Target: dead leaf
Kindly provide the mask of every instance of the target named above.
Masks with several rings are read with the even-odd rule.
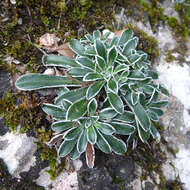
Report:
[[[52,137],[50,141],[46,143],[46,144],[50,146],[55,144],[57,142],[62,140],[63,138],[63,134],[57,134],[59,135],[55,135],[53,138]]]
[[[95,155],[95,151],[93,145],[92,146],[89,142],[86,149],[86,162],[89,168],[93,168],[94,166]]]
[[[56,51],[60,54],[67,57],[72,58],[73,58],[75,54],[69,47],[69,43],[65,43],[56,48]]]
[[[120,31],[115,31],[114,34],[119,37],[120,37],[122,33],[124,30],[118,30]]]

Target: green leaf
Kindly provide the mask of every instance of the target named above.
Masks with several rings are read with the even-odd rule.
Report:
[[[127,150],[126,144],[120,139],[117,138],[111,135],[104,135],[105,138],[111,147],[114,153],[121,155],[123,155]]]
[[[99,56],[94,57],[96,58],[96,63],[100,69],[100,70],[104,71],[106,67],[106,64],[104,59]]]
[[[91,72],[87,74],[86,74],[83,79],[83,81],[97,81],[95,80],[103,79],[102,75],[98,74],[100,73]]]
[[[160,118],[163,114],[163,111],[161,109],[157,108],[153,108],[149,107],[149,110],[153,112],[159,116]]]
[[[118,93],[118,84],[112,77],[107,83],[107,88],[111,91],[116,94]]]
[[[78,101],[77,100],[85,98],[86,96],[87,87],[83,87],[85,88],[81,88],[73,90],[72,90],[63,94],[62,94],[55,99],[55,103],[58,104],[59,104],[63,101],[61,100],[65,100],[65,99],[73,103],[74,102]]]
[[[165,88],[160,85],[159,86],[159,91],[164,95],[168,97],[169,97],[169,93]]]
[[[63,109],[58,106],[50,104],[43,104],[42,106],[42,110],[47,114],[52,116],[54,118],[64,119],[66,115],[66,113]]]
[[[81,131],[81,127],[79,126],[72,128],[68,130],[64,137],[65,140],[71,140],[75,139],[80,135]]]
[[[108,99],[113,109],[118,113],[122,114],[124,111],[124,106],[122,101],[120,97],[117,95],[111,92],[109,92],[108,94],[107,92]]]
[[[96,55],[96,51],[94,47],[95,46],[90,46],[88,47],[87,47],[85,51],[85,55],[95,56]]]
[[[104,85],[104,81],[99,81],[97,82],[96,82],[90,85],[88,88],[86,95],[87,99],[90,99],[97,95],[100,91]]]
[[[122,33],[121,37],[120,37],[118,45],[121,45],[119,46],[123,45],[133,37],[133,31],[129,29],[125,30],[122,32]]]
[[[136,92],[132,91],[131,96],[131,101],[134,106],[138,101],[138,95],[137,97]]]
[[[61,104],[65,111],[67,111],[67,109],[71,106],[72,102],[68,101],[67,99],[63,99],[61,102]]]
[[[101,38],[101,32],[98,30],[97,30],[93,32],[93,39],[96,40]]]
[[[76,68],[72,68],[67,71],[67,73],[73,77],[83,77],[90,72],[92,72],[90,69],[86,68],[82,67],[84,68],[80,67],[74,67]]]
[[[162,108],[167,106],[168,105],[168,101],[167,100],[163,100],[161,101],[155,102],[150,104],[149,106],[151,107],[158,108]]]
[[[156,121],[157,123],[158,119],[158,115],[155,113],[149,110],[148,109],[147,113],[149,117],[152,121]]]
[[[99,112],[99,115],[102,120],[103,119],[110,119],[114,117],[118,114],[113,108],[105,108],[103,109]]]
[[[69,46],[72,50],[72,51],[81,56],[83,56],[85,51],[85,49],[81,43],[77,40],[76,39],[72,39],[69,44]]]
[[[158,79],[158,75],[157,72],[153,71],[148,71],[148,75],[153,79],[156,80],[154,79]]]
[[[103,133],[107,135],[112,135],[115,131],[115,129],[109,124],[101,122],[98,122],[94,123],[94,125],[96,128],[97,129]]]
[[[88,101],[84,99],[80,100],[72,104],[69,108],[66,114],[67,121],[68,120],[74,120],[79,118],[83,116],[87,111],[87,109]]]
[[[114,46],[117,46],[119,39],[117,36],[114,36],[110,44],[110,48]]]
[[[144,74],[142,72],[135,70],[133,71],[131,71],[128,77],[130,80],[144,80],[145,78]]]
[[[54,122],[51,126],[52,130],[56,132],[60,132],[64,131],[73,127],[73,122],[67,121],[56,121],[58,122]]]
[[[127,124],[119,122],[113,122],[111,123],[112,125],[115,129],[116,130],[116,134],[127,135],[129,135],[135,132],[135,127],[129,124]]]
[[[76,140],[69,140],[71,141],[64,140],[62,144],[60,146],[58,150],[58,153],[59,157],[64,157],[70,153],[73,149],[76,143]]]
[[[138,124],[138,120],[137,122],[137,127],[138,133],[140,138],[143,143],[145,142],[149,139],[150,135],[150,131],[148,131],[150,130],[146,131],[141,127],[142,126]]]
[[[97,132],[97,140],[96,144],[101,151],[108,154],[111,153],[111,147],[110,146],[103,136],[100,132]]]
[[[62,77],[58,76],[54,76],[41,74],[35,73],[37,74],[27,74],[23,75],[18,79],[17,80],[15,84],[18,89],[21,90],[32,90],[48,88],[54,88],[58,87],[71,86],[75,87],[80,86],[80,84],[73,80],[71,80],[64,76]]]
[[[88,107],[87,107],[89,115],[93,116],[96,112],[97,106],[98,106],[97,103],[96,99],[94,97],[93,100],[92,98],[88,104]]]
[[[124,64],[120,64],[116,66],[114,70],[114,74],[116,74],[122,71],[127,70],[130,68],[126,65]]]
[[[153,138],[156,139],[160,140],[160,135],[158,131],[154,125],[152,124],[154,123],[151,123],[150,132]]]
[[[75,60],[74,59],[67,57],[58,55],[50,54],[49,55],[45,55],[43,58],[43,62],[45,66],[55,66],[67,68],[76,67],[80,66],[75,62]]]
[[[94,42],[92,35],[88,34],[85,35],[85,36],[87,40],[91,43],[95,43]]]
[[[136,37],[134,37],[134,38],[128,41],[125,45],[123,49],[123,52],[122,52],[125,56],[129,56],[131,54],[132,50],[135,50],[137,46],[138,42],[138,38]]]
[[[77,59],[77,63],[78,63],[82,66],[89,69],[94,70],[95,66],[95,63],[92,62],[92,60],[86,57],[80,57]]]
[[[87,136],[87,131],[88,130],[84,129],[79,138],[77,142],[77,148],[78,152],[82,153],[83,152],[85,151],[88,143]]]
[[[74,160],[78,159],[80,157],[81,153],[78,152],[77,147],[78,146],[75,146],[72,151],[71,154],[71,159]]]
[[[117,52],[115,47],[113,47],[109,50],[108,55],[108,66],[112,66],[114,63],[117,57]]]
[[[105,46],[102,41],[98,40],[96,40],[95,43],[95,47],[97,54],[101,57],[106,61],[107,59],[107,55]]]
[[[132,123],[135,121],[135,118],[133,113],[129,111],[124,111],[124,113],[123,114],[119,114],[113,119],[115,120],[123,122]]]
[[[97,135],[95,130],[93,126],[90,126],[87,130],[87,137],[88,141],[92,144],[95,144],[97,140]]]
[[[144,107],[139,103],[138,102],[135,106],[134,104],[134,112],[136,117],[144,131],[148,131],[150,128],[150,120],[145,110],[144,111]]]

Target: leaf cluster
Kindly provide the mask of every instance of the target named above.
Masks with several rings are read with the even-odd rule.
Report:
[[[89,167],[93,167],[95,155],[94,147],[99,149],[105,153],[109,153],[113,152],[120,155],[124,154],[127,149],[127,143],[133,142],[134,147],[139,137],[142,142],[147,142],[151,135],[154,138],[159,139],[159,133],[154,124],[163,114],[162,108],[168,104],[168,100],[157,100],[160,93],[169,97],[167,90],[160,85],[153,82],[158,79],[158,75],[155,71],[149,70],[150,62],[146,53],[140,50],[136,50],[138,43],[138,37],[135,37],[132,30],[127,29],[122,33],[121,37],[115,36],[110,40],[110,31],[102,36],[101,31],[94,31],[92,35],[86,33],[85,37],[79,40],[74,39],[70,41],[70,48],[75,54],[74,58],[56,55],[51,54],[43,57],[43,62],[45,66],[57,67],[64,72],[64,76],[50,76],[42,74],[27,74],[20,77],[16,82],[17,88],[23,90],[33,90],[47,88],[60,88],[53,104],[43,104],[42,108],[45,113],[52,116],[54,121],[51,127],[57,134],[52,141],[63,140],[58,150],[59,157],[64,157],[70,154],[73,160],[79,158],[82,153],[86,151],[86,159]],[[121,138],[121,135],[127,136],[125,143]]]

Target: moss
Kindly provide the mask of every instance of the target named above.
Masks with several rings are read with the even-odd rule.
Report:
[[[158,58],[160,54],[160,52],[158,48],[158,41],[152,36],[148,36],[148,34],[142,30],[135,26],[131,25],[127,25],[127,28],[129,28],[133,30],[135,34],[135,35],[139,37],[139,43],[137,48],[142,50],[148,54],[149,58],[153,64],[156,59],[157,58]]]
[[[167,62],[172,62],[177,59],[172,55],[173,51],[172,50],[168,50],[166,54],[166,58],[165,58]]]

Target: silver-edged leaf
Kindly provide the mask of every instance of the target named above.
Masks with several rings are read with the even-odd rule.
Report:
[[[64,157],[70,153],[73,149],[76,143],[76,140],[68,140],[70,141],[64,140],[62,144],[60,146],[58,150],[58,153],[59,157]]]
[[[123,122],[132,123],[135,121],[134,113],[133,113],[129,111],[124,111],[124,113],[122,114],[118,114],[115,118],[114,116],[114,120]]]
[[[88,101],[84,99],[80,100],[72,104],[67,111],[66,116],[67,120],[74,120],[79,118],[84,115],[87,111]]]
[[[56,121],[58,122],[54,122],[51,126],[51,129],[56,132],[61,132],[71,128],[74,127],[74,123],[69,121]]]
[[[122,52],[125,56],[129,56],[131,54],[132,50],[135,50],[137,46],[138,42],[138,37],[135,37],[133,38],[126,43],[123,49],[123,52]]]
[[[120,139],[117,138],[112,135],[104,135],[104,137],[107,141],[111,147],[111,149],[112,149],[114,153],[121,155],[123,155],[127,150],[126,144]]]
[[[65,119],[66,113],[60,106],[58,106],[51,104],[43,104],[42,106],[42,110],[47,114],[52,116],[53,118],[58,119],[62,119],[63,121],[64,117]]]
[[[143,106],[139,103],[138,102],[135,106],[134,104],[134,112],[136,117],[144,131],[148,131],[150,128],[150,120]]]
[[[88,140],[91,144],[95,144],[97,140],[97,134],[93,126],[90,126],[87,130],[87,138]]]
[[[101,74],[93,72],[91,72],[87,73],[83,78],[83,81],[94,81],[98,80],[103,79],[103,76]]]
[[[126,42],[130,40],[133,36],[133,31],[129,29],[123,31],[119,40],[119,41],[118,45],[122,46],[122,45],[126,44]]]
[[[118,95],[111,92],[109,92],[108,94],[107,92],[108,99],[112,107],[117,113],[122,114],[124,111],[124,105],[121,99]]]
[[[107,57],[107,54],[105,46],[103,42],[99,40],[96,40],[95,43],[95,47],[97,54],[101,57],[106,61]]]
[[[138,122],[137,120],[137,128],[138,134],[140,138],[143,143],[147,141],[149,139],[150,135],[150,131],[149,130],[147,131],[144,130]]]
[[[82,66],[92,70],[96,69],[95,68],[95,63],[93,63],[93,61],[87,57],[80,57],[77,59],[77,63],[78,63]]]
[[[105,82],[103,81],[98,81],[94,83],[89,86],[87,91],[86,94],[87,99],[90,99],[97,95],[100,91],[104,85]]]
[[[96,40],[101,38],[101,32],[98,30],[97,30],[93,32],[93,39]]]
[[[100,119],[110,119],[115,117],[118,113],[112,108],[108,107],[108,108],[101,109],[101,111],[99,113]]]
[[[74,80],[71,80],[64,76],[54,76],[42,74],[36,73],[34,74],[27,74],[23,75],[19,78],[17,80],[15,84],[18,89],[21,90],[32,90],[48,88],[54,88],[58,87],[71,86],[76,87],[81,86],[79,83]]]
[[[77,145],[77,149],[79,153],[81,153],[85,151],[88,143],[87,136],[87,131],[88,130],[84,129],[83,130],[79,138],[78,137]]]
[[[104,59],[99,56],[97,56],[95,57],[96,63],[98,66],[100,70],[104,71],[106,68],[106,64]]]
[[[73,77],[83,77],[90,72],[92,72],[92,70],[88,68],[82,67],[76,67],[68,69],[67,73]]]
[[[97,106],[97,102],[95,98],[93,98],[93,100],[92,98],[88,104],[88,107],[87,107],[89,115],[93,116],[96,112],[98,104]]]
[[[118,84],[115,79],[111,78],[110,79],[107,83],[107,86],[108,90],[109,90],[116,94],[118,93]]]
[[[108,63],[108,67],[112,66],[114,63],[117,57],[117,51],[115,47],[115,46],[111,48],[108,53],[108,60],[107,58]]]
[[[101,133],[103,133],[107,135],[112,135],[115,131],[115,130],[110,124],[102,122],[96,122],[95,121],[94,126],[97,130],[101,131]]]
[[[79,66],[74,59],[64,56],[57,55],[51,54],[47,55],[46,54],[43,58],[43,64],[46,66],[55,66],[62,67],[66,68],[77,67]]]
[[[132,125],[124,123],[118,122],[113,122],[111,123],[114,128],[115,128],[116,132],[116,134],[127,135],[129,135],[135,132],[135,127]]]
[[[104,137],[101,133],[97,131],[97,140],[96,144],[99,149],[103,152],[108,154],[111,153],[111,148],[107,141],[106,141]]]
[[[72,39],[69,44],[69,46],[72,50],[72,51],[81,56],[83,56],[85,51],[85,49],[83,45],[77,40],[76,39]]]

